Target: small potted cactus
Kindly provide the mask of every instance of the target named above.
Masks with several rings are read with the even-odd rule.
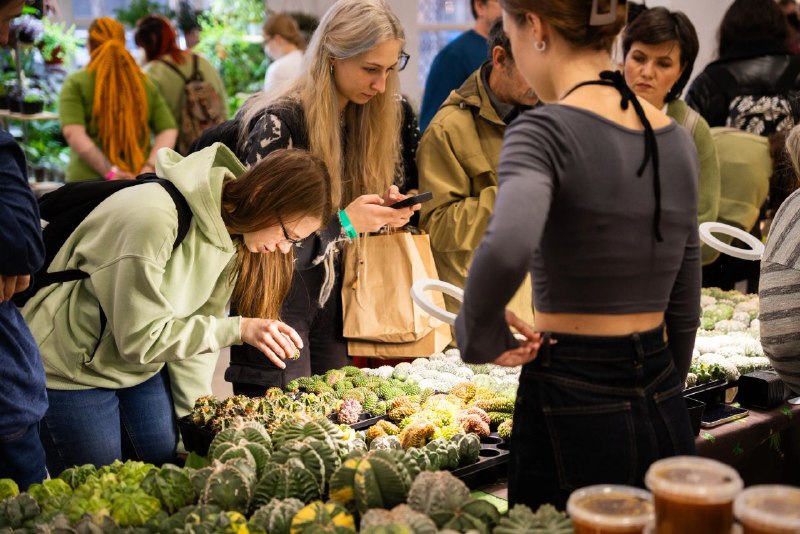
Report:
[[[30,115],[36,114],[42,112],[45,104],[45,94],[40,89],[31,88],[25,91],[21,104],[21,111],[23,114]]]

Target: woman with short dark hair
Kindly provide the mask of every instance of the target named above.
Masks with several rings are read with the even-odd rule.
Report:
[[[622,38],[624,58],[624,74],[627,83],[636,94],[687,128],[692,137],[700,159],[700,178],[698,212],[698,223],[715,222],[718,215],[720,200],[720,168],[714,143],[708,123],[695,111],[679,98],[690,77],[699,48],[698,38],[694,27],[688,17],[682,12],[673,12],[661,7],[646,9],[625,28]],[[704,265],[713,262],[720,253],[704,245],[702,252]]]

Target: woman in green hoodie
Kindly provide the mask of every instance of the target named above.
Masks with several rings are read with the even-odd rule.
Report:
[[[257,347],[278,367],[303,343],[294,330],[278,320],[279,307],[289,287],[293,266],[293,248],[325,224],[331,214],[330,179],[323,161],[302,150],[277,150],[247,171],[225,146],[217,144],[185,158],[170,150],[160,151],[156,174],[172,182],[184,196],[193,214],[186,238],[173,250],[178,224],[175,202],[159,184],[144,184],[119,191],[100,204],[69,237],[52,262],[51,271],[79,269],[91,275],[87,279],[44,287],[30,299],[23,311],[41,351],[47,377],[49,408],[42,422],[41,434],[51,477],[68,467],[88,463],[104,465],[119,459],[136,459],[158,464],[173,460],[177,438],[173,412],[191,405],[196,396],[210,392],[210,382],[219,349],[244,342]],[[226,317],[225,307],[232,296],[238,301],[241,317]],[[101,308],[107,318],[106,329],[99,329]]]

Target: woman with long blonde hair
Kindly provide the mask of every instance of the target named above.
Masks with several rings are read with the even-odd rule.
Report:
[[[104,17],[93,21],[90,27],[88,44],[91,58],[87,67],[72,74],[64,82],[59,99],[59,116],[64,136],[72,151],[66,174],[67,182],[105,179],[109,180],[130,179],[141,173],[154,171],[156,153],[161,148],[174,146],[177,136],[176,124],[159,91],[140,69],[125,47],[125,35],[123,25],[112,19]],[[151,143],[151,132],[156,134]]]
[[[263,394],[266,385],[282,385],[294,378],[348,364],[347,347],[342,334],[341,302],[338,294],[341,266],[337,258],[338,243],[381,228],[404,226],[417,208],[394,209],[384,206],[403,198],[392,182],[402,172],[400,138],[402,115],[398,71],[404,67],[408,57],[403,51],[404,33],[399,20],[384,0],[338,0],[323,16],[305,54],[303,71],[296,82],[279,94],[262,94],[250,100],[235,121],[238,135],[232,133],[231,124],[201,139],[199,145],[227,136],[227,143],[236,147],[237,156],[251,166],[275,149],[290,146],[306,148],[326,162],[331,178],[331,202],[340,211],[319,234],[303,243],[296,265],[295,281],[282,310],[284,320],[295,328],[305,341],[300,358],[282,370],[263,362],[251,348],[246,346],[233,351],[226,379],[234,383],[234,392],[255,395]]]
[[[41,352],[46,374],[49,406],[40,427],[49,473],[54,477],[66,467],[85,464],[106,465],[117,459],[133,459],[158,464],[173,461],[177,440],[174,414],[186,415],[197,397],[211,394],[211,381],[220,349],[246,341],[279,368],[303,342],[293,329],[278,319],[280,305],[291,283],[294,244],[325,225],[332,212],[329,178],[323,161],[303,150],[277,150],[247,171],[226,147],[217,144],[187,158],[167,149],[159,154],[158,174],[166,184],[146,183],[122,189],[99,204],[71,234],[49,266],[51,273],[78,269],[90,275],[87,279],[44,286],[32,296],[22,310]],[[226,307],[232,296],[239,302],[239,315],[227,316]],[[180,220],[187,210],[192,213],[188,226]],[[182,227],[186,236],[176,244]]]

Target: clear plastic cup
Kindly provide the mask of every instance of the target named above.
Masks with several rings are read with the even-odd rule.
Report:
[[[733,525],[733,500],[743,487],[743,483],[737,472],[732,468],[720,462],[705,458],[680,456],[660,460],[651,465],[646,474],[645,483],[654,496],[657,534],[729,534]]]
[[[742,525],[745,534],[795,534],[800,532],[800,488],[780,485],[761,485],[747,488],[737,496],[734,502],[734,514]]]
[[[618,485],[594,485],[574,491],[570,496],[567,503],[567,511],[573,522],[573,527],[576,534],[641,534],[654,517],[654,507],[651,493],[638,488]]]

